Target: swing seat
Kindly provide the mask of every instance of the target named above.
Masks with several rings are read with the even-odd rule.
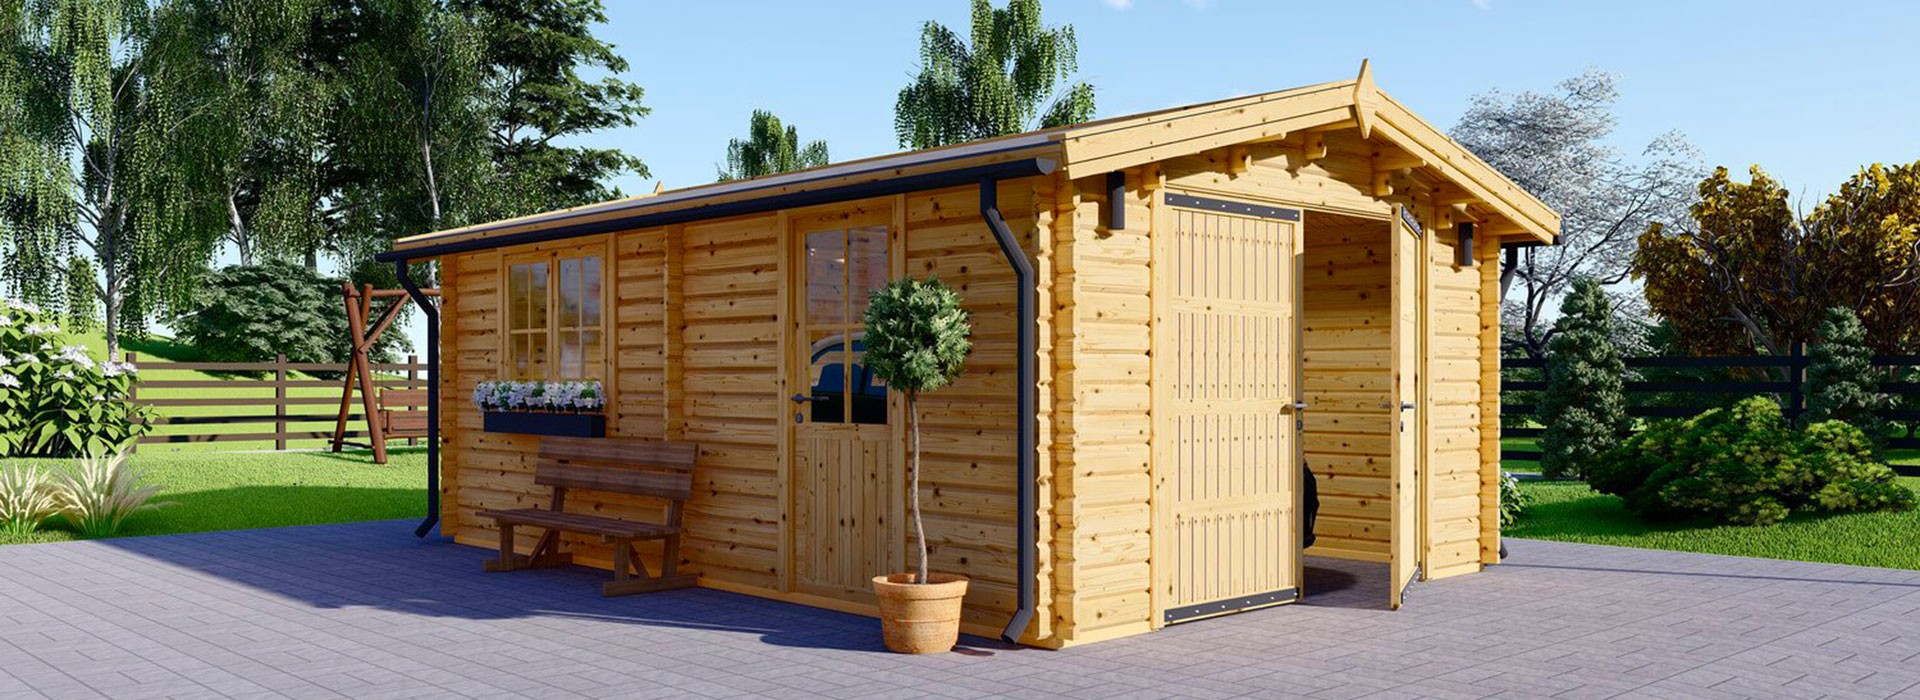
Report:
[[[427,401],[427,391],[414,389],[390,389],[380,391],[378,417],[383,433],[389,438],[417,438],[426,437],[428,424]]]

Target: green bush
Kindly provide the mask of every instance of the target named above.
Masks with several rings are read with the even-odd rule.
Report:
[[[1513,526],[1532,504],[1532,499],[1527,493],[1520,489],[1518,480],[1510,473],[1501,471],[1499,499],[1500,509],[1500,524],[1503,528]]]
[[[38,307],[22,302],[0,302],[0,455],[61,457],[97,454],[124,448],[149,431],[150,412],[127,399],[135,381],[134,368],[128,363],[95,360],[84,347],[62,344],[59,329]]]
[[[1599,284],[1591,279],[1576,280],[1562,306],[1547,353],[1547,386],[1540,405],[1540,415],[1545,427],[1539,442],[1542,452],[1540,466],[1544,477],[1555,479],[1587,476],[1596,457],[1620,443],[1630,430],[1624,391],[1624,364],[1615,345],[1611,306]]]
[[[1888,425],[1877,413],[1894,405],[1891,399],[1880,391],[1864,326],[1852,310],[1842,307],[1831,308],[1818,330],[1820,340],[1809,348],[1810,360],[1805,379],[1806,409],[1803,419],[1808,425],[1830,420],[1839,420],[1860,428],[1872,442],[1876,452],[1887,435]]]
[[[301,266],[276,261],[247,266],[230,266],[212,274],[198,297],[196,310],[182,315],[173,323],[182,340],[196,347],[202,359],[211,362],[270,362],[281,352],[294,363],[344,363],[351,357],[344,303],[341,294],[342,280],[317,274]],[[375,362],[394,362],[393,350],[405,346],[404,334],[390,328],[374,345]]]
[[[144,472],[129,465],[126,452],[114,452],[106,455],[92,455],[76,459],[71,469],[53,474],[51,487],[59,513],[75,531],[88,538],[111,537],[117,533],[128,517],[135,513],[170,504],[151,501],[161,489],[157,486],[143,484]]]
[[[1795,510],[1828,511],[1876,510],[1911,506],[1913,494],[1895,484],[1892,469],[1874,459],[1867,435],[1842,421],[1826,421],[1798,431],[1786,421],[1777,403],[1757,396],[1725,408],[1711,409],[1687,420],[1659,422],[1610,451],[1595,463],[1588,482],[1595,490],[1621,497],[1630,511],[1652,519],[1707,517],[1737,524],[1758,525],[1779,522]]]

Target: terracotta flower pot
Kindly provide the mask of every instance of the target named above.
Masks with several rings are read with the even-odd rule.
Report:
[[[871,580],[878,600],[886,648],[898,653],[923,654],[948,652],[956,645],[964,596],[968,586],[968,578],[959,575],[931,573],[927,584],[912,583],[914,575],[902,573],[875,577]]]

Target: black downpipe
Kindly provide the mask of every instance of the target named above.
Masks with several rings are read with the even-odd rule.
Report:
[[[1018,419],[1017,438],[1017,535],[1018,539],[1017,572],[1017,608],[1001,636],[1005,642],[1016,643],[1032,621],[1037,607],[1034,580],[1037,566],[1036,455],[1036,382],[1037,348],[1035,334],[1037,293],[1034,269],[997,207],[997,179],[983,178],[980,182],[980,211],[1016,276],[1018,292],[1016,316],[1018,320],[1016,350],[1018,357],[1016,384],[1019,390],[1016,407]]]
[[[439,319],[438,309],[429,297],[423,293],[412,276],[408,259],[394,260],[396,275],[401,285],[426,318],[428,416],[427,433],[427,516],[415,530],[416,537],[425,538],[438,523],[440,517],[439,456],[439,370],[440,366]]]

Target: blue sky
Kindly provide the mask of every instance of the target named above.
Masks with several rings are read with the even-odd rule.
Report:
[[[1072,23],[1079,38],[1081,74],[1095,85],[1101,117],[1353,77],[1362,58],[1371,58],[1380,87],[1443,128],[1451,127],[1472,95],[1489,89],[1544,90],[1592,65],[1620,76],[1618,146],[1633,153],[1659,133],[1678,128],[1700,148],[1707,165],[1760,163],[1795,191],[1818,197],[1867,162],[1920,160],[1920,85],[1911,48],[1920,34],[1920,2],[1848,3],[1839,10],[1811,2],[1525,2],[1509,0],[1338,3],[1220,0],[1046,0],[1048,24]],[[962,29],[967,20],[965,0],[870,2],[608,2],[609,23],[598,31],[634,65],[625,77],[645,87],[653,114],[632,128],[599,134],[585,142],[622,148],[647,160],[654,178],[621,180],[628,193],[648,190],[660,179],[670,188],[710,182],[728,139],[744,135],[750,110],[766,108],[798,127],[804,139],[826,139],[836,161],[896,151],[891,106],[916,65],[918,28],[929,18]]]
[[[1072,23],[1078,36],[1081,76],[1095,85],[1100,117],[1353,77],[1362,58],[1370,58],[1381,89],[1444,129],[1451,127],[1474,94],[1489,90],[1545,90],[1592,65],[1620,76],[1616,146],[1633,154],[1662,132],[1679,129],[1698,147],[1707,166],[1761,164],[1811,205],[1865,163],[1920,160],[1920,86],[1912,47],[1920,32],[1920,2],[1846,3],[1843,9],[1812,2],[1523,2],[1519,0],[1450,0],[1336,3],[1229,0],[1045,0],[1048,24]],[[967,0],[827,2],[651,2],[607,0],[609,22],[597,31],[633,64],[624,78],[645,87],[652,114],[633,127],[596,134],[580,142],[621,148],[647,161],[652,178],[625,177],[618,183],[628,194],[711,182],[730,138],[743,137],[752,109],[770,109],[810,139],[826,139],[836,161],[895,152],[891,107],[916,66],[919,27],[929,19],[962,29],[967,23]],[[407,327],[417,347],[425,347],[421,324]]]

